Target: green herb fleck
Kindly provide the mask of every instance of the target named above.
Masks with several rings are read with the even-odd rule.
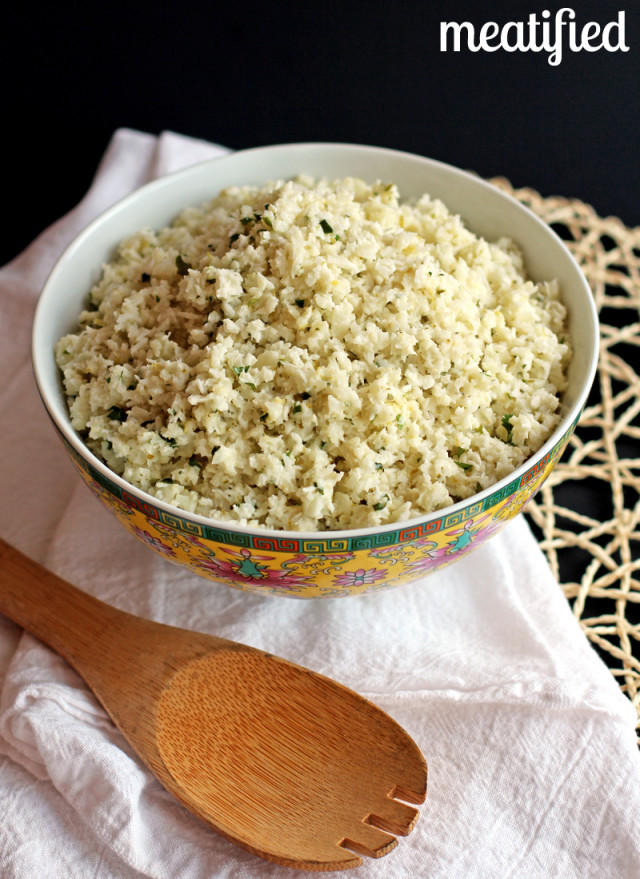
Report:
[[[120,407],[114,405],[108,411],[107,415],[111,420],[118,421],[122,423],[126,421],[127,415],[126,411]]]
[[[292,410],[293,415],[294,414],[297,414],[302,411],[302,406],[299,404],[295,404]]]
[[[513,426],[510,422],[513,417],[513,413],[508,413],[503,415],[501,423],[507,432],[507,438],[506,442],[509,444],[513,444],[512,439]]]
[[[383,464],[379,462],[375,462],[375,469],[378,470],[383,471],[384,469],[384,468]]]
[[[323,230],[326,234],[332,233],[333,229],[326,219],[324,219],[320,221],[320,225]]]
[[[178,254],[176,258],[175,263],[179,276],[186,276],[188,273],[191,266],[187,263],[186,263],[181,254]]]
[[[473,465],[472,464],[460,461],[455,462],[462,470],[466,471],[472,469]]]
[[[386,506],[389,500],[389,496],[385,493],[382,500],[374,504],[373,505],[373,509],[377,511],[383,510]]]

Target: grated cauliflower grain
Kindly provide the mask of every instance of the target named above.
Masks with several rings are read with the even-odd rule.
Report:
[[[425,195],[413,203],[401,203],[395,185],[350,178],[334,181],[299,178],[258,187],[229,187],[202,208],[187,208],[168,229],[145,229],[126,239],[92,291],[77,330],[61,339],[56,348],[73,425],[93,452],[126,481],[170,504],[221,521],[278,529],[311,531],[360,528],[412,518],[450,505],[501,479],[540,448],[557,424],[571,351],[557,283],[527,280],[520,251],[508,239],[490,243],[472,234],[441,202]]]

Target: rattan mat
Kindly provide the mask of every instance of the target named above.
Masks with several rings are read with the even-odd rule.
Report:
[[[532,189],[514,189],[508,181],[500,177],[491,182],[530,207],[562,237],[583,270],[593,292],[600,319],[600,346],[598,372],[590,398],[565,454],[525,513],[585,634],[607,664],[620,687],[636,708],[640,743],[640,478],[640,376],[640,227],[628,228],[617,217],[602,218],[588,205],[578,200],[556,197],[544,198]]]

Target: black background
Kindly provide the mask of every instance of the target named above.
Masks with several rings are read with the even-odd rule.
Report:
[[[416,152],[472,170],[484,176],[505,175],[516,186],[531,186],[544,194],[577,197],[593,205],[602,216],[617,215],[629,226],[640,225],[638,86],[640,82],[640,11],[635,3],[576,2],[572,5],[579,27],[591,19],[606,24],[625,10],[627,52],[570,53],[567,48],[560,66],[549,66],[546,53],[440,51],[440,21],[521,21],[548,8],[554,15],[562,3],[512,2],[327,2],[200,3],[25,4],[5,15],[0,56],[4,134],[2,141],[5,216],[0,264],[12,258],[42,230],[81,199],[114,129],[125,126],[153,133],[170,130],[238,148],[300,140],[339,141],[372,144]]]

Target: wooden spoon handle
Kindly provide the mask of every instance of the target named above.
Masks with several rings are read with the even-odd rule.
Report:
[[[177,649],[184,658],[195,657],[222,647],[241,647],[214,636],[186,630],[145,619],[113,607],[70,584],[32,560],[0,538],[0,611],[54,649],[73,666],[102,700],[102,694],[113,687],[122,692],[145,685],[161,688],[164,682],[172,673],[172,657]]]
[[[27,557],[0,538],[0,611],[54,649],[79,673],[140,756],[161,779],[167,776],[155,742],[154,722],[156,704],[165,687],[183,664],[221,649],[251,651],[253,650],[213,636],[148,620],[110,606],[70,584]]]
[[[26,556],[0,538],[0,611],[54,649],[73,664],[85,647],[91,645],[92,650],[106,647],[117,629],[116,622],[121,612],[66,582]]]

